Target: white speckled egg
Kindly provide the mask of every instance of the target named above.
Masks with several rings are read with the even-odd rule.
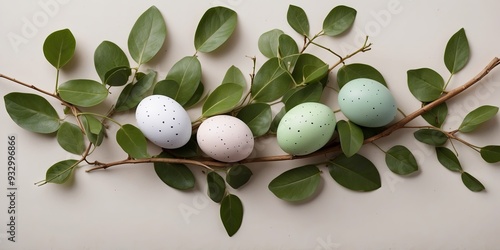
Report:
[[[136,108],[136,118],[138,127],[149,140],[162,148],[173,149],[181,147],[187,143],[191,137],[192,129],[190,118],[188,114],[182,106],[173,99],[169,97],[161,95],[152,95],[143,99]]]
[[[338,103],[343,114],[351,121],[359,125],[367,127],[380,127],[388,124],[393,121],[397,113],[397,109],[395,100],[388,88],[382,84],[374,80],[365,78],[358,78],[346,83],[341,89],[338,96]]]
[[[309,154],[323,147],[330,139],[334,132],[336,121],[333,111],[327,106],[320,103],[308,102],[297,105],[286,113],[281,120],[278,126],[277,133],[277,137],[278,143],[282,150],[292,155],[304,155]]]
[[[197,133],[197,141],[201,150],[210,157],[216,160],[226,162],[236,162],[245,159],[252,153],[254,145],[254,139],[250,128],[242,121],[235,117],[227,115],[217,115],[209,118],[202,122]]]

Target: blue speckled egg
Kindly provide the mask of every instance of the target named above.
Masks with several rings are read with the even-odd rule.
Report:
[[[397,109],[395,100],[388,88],[382,84],[374,80],[365,78],[358,78],[346,83],[341,89],[338,96],[338,103],[343,114],[351,121],[359,125],[367,127],[379,127],[384,126],[393,121],[397,113]]]
[[[277,138],[280,148],[284,151],[292,155],[304,155],[309,154],[323,147],[329,141],[333,134],[336,123],[336,119],[332,110],[327,106],[320,103],[308,102],[297,105],[286,113],[281,120],[277,129]]]

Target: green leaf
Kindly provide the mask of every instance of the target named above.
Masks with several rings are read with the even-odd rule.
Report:
[[[70,159],[71,160],[66,160],[58,162],[53,165],[48,169],[46,173],[46,177],[45,181],[48,183],[62,184],[69,180],[74,169],[77,165],[79,161]]]
[[[147,141],[145,137],[141,131],[136,127],[130,124],[125,124],[117,131],[116,135],[116,139],[121,148],[131,157],[136,159],[145,158],[149,158],[150,156],[147,151]]]
[[[281,30],[277,29],[273,29],[264,33],[259,37],[258,44],[259,51],[265,56],[269,58],[277,57],[278,55],[279,41],[280,34],[281,35],[285,33]]]
[[[320,102],[323,91],[323,87],[320,82],[316,82],[308,85],[304,87],[300,87],[292,89],[283,97],[282,101],[284,102],[286,110],[289,110],[298,105],[302,103],[309,102]]]
[[[227,84],[220,85],[209,95],[202,108],[202,116],[209,117],[218,114],[226,113],[236,107],[240,100],[243,94],[243,88],[241,85],[230,83],[225,83]]]
[[[287,20],[290,26],[298,33],[304,36],[309,36],[310,25],[309,24],[308,18],[304,10],[301,8],[297,6],[293,5],[289,5],[289,7],[287,13]]]
[[[192,134],[190,140],[183,146],[179,148],[173,149],[168,149],[168,152],[178,158],[191,158],[195,157],[200,156],[199,152],[199,148],[197,142],[196,133]]]
[[[105,86],[98,82],[93,80],[83,79],[78,79],[74,80],[70,80],[61,84],[58,89],[58,93],[61,98],[65,101],[74,105],[84,107],[92,107],[99,104],[105,100],[108,95],[108,91]]]
[[[239,229],[242,223],[243,217],[243,206],[241,200],[235,195],[229,194],[225,196],[221,203],[220,212],[220,216],[224,226],[229,236],[233,236]]]
[[[105,74],[104,78],[105,78],[103,83],[110,86],[121,86],[125,85],[128,81],[132,71],[129,67],[125,66],[119,66],[121,67],[114,68],[110,70]]]
[[[157,73],[154,71],[152,71],[147,74],[141,78],[134,84],[127,84],[120,94],[116,103],[115,110],[119,112],[122,111],[126,111],[135,108],[140,102],[143,99],[147,96],[154,83]]]
[[[81,118],[82,123],[85,130],[85,132],[89,141],[95,145],[98,146],[101,144],[104,138],[105,133],[104,128],[102,124],[98,119],[91,115],[82,115]]]
[[[224,180],[217,172],[213,171],[212,171],[207,174],[208,194],[208,195],[214,202],[219,203],[221,202],[225,194],[226,190],[226,185]]]
[[[385,161],[389,169],[393,172],[399,175],[408,175],[417,171],[418,171],[418,165],[416,160],[413,154],[404,146],[400,145],[396,145],[391,148],[386,152],[385,157]]]
[[[320,173],[321,173],[317,166],[313,165],[307,165],[301,167],[295,168],[287,171],[281,174],[272,180],[268,186],[269,190],[275,195],[279,198],[288,201],[292,201],[292,202],[305,200],[315,194],[316,191],[319,186],[321,180]]]
[[[366,78],[374,80],[386,86],[387,86],[386,82],[384,78],[380,72],[371,66],[365,64],[356,63],[352,64],[345,65],[340,68],[337,73],[337,81],[340,89],[347,83],[355,79],[362,78]]]
[[[340,120],[337,124],[338,131],[340,139],[341,147],[344,154],[348,157],[350,157],[357,153],[361,148],[363,144],[364,138],[362,129],[359,126],[349,121]]]
[[[468,114],[466,116],[459,127],[459,131],[463,133],[471,132],[473,131],[482,124],[493,118],[497,113],[499,109],[499,108],[494,106],[484,105],[472,111]]]
[[[204,93],[204,86],[202,82],[200,82],[196,90],[190,99],[183,105],[184,109],[187,109],[197,104],[203,100],[207,99],[207,95],[203,95]]]
[[[341,5],[333,8],[326,17],[323,23],[323,30],[325,35],[332,36],[336,36],[342,34],[352,26],[356,17],[357,11],[350,7]]]
[[[102,81],[105,82],[106,78],[106,74],[111,70],[120,67],[130,68],[130,64],[126,55],[121,48],[114,43],[109,41],[103,41],[96,49],[94,53],[94,63],[96,71]]]
[[[482,147],[480,150],[481,157],[487,162],[489,163],[493,163],[500,162],[500,146],[498,145],[487,145],[489,146]]]
[[[174,99],[180,104],[184,106],[191,98],[197,90],[201,80],[202,71],[200,62],[196,56],[188,56],[183,58],[179,61],[173,65],[165,79],[168,80],[175,81],[179,86],[174,96],[170,96]]]
[[[465,32],[464,28],[462,28],[452,36],[448,42],[446,46],[444,57],[444,61],[447,68],[452,75],[464,68],[467,63],[469,59],[470,52],[468,40]]]
[[[254,137],[258,137],[263,135],[268,132],[271,125],[272,119],[272,111],[270,105],[265,103],[254,103],[247,105],[242,109],[238,112],[237,117],[238,118],[248,125]]]
[[[315,56],[310,54],[301,54],[298,58],[295,64],[294,69],[292,73],[293,78],[296,84],[307,84],[312,82],[316,82],[322,79],[328,72],[328,65],[322,61],[322,60]]]
[[[195,178],[192,172],[186,165],[182,164],[169,163],[161,162],[154,162],[154,169],[159,178],[166,184],[171,187],[179,190],[183,190],[192,189],[195,184]],[[170,154],[162,153],[154,158],[170,158]]]
[[[441,96],[445,84],[443,78],[435,71],[431,69],[427,68],[421,68],[407,71],[408,85],[410,91],[414,96],[417,99],[422,102],[430,102],[435,100]]]
[[[156,83],[153,90],[153,94],[158,95],[164,95],[174,99],[179,89],[179,85],[176,81],[172,80],[161,80]]]
[[[45,39],[43,46],[43,52],[45,57],[47,61],[57,69],[59,69],[68,63],[73,56],[75,51],[76,45],[76,41],[73,35],[69,29],[64,29],[53,32]]]
[[[152,6],[143,13],[136,21],[128,37],[128,48],[132,58],[140,65],[149,61],[158,53],[163,45],[166,38],[166,33],[167,33],[165,21],[159,10],[154,6]]]
[[[244,75],[240,69],[233,65],[226,71],[226,73],[221,84],[232,83],[240,85],[244,88],[246,88],[247,84],[246,79]]]
[[[300,54],[299,53],[298,45],[297,44],[293,38],[286,34],[283,34],[279,36],[278,43],[278,57],[282,60],[284,65],[285,65],[285,67],[289,72],[294,67],[297,60]]]
[[[380,175],[377,169],[370,160],[358,154],[348,157],[342,154],[330,160],[329,169],[330,174],[335,181],[341,185],[351,190],[358,191],[372,191],[381,187],[381,182]]]
[[[230,9],[219,6],[218,7],[214,7],[207,10],[201,19],[196,29],[194,41],[195,47],[197,51],[207,53],[215,50],[228,40],[233,33],[237,24],[237,13]]]
[[[448,136],[444,133],[441,131],[434,129],[421,129],[414,132],[414,137],[419,141],[426,144],[434,146],[440,146],[444,145],[447,141],[448,140]]]
[[[473,176],[466,172],[462,172],[461,177],[462,180],[465,186],[470,190],[474,192],[479,192],[485,190],[485,188],[483,184]]]
[[[293,84],[293,80],[287,71],[281,67],[280,63],[278,58],[271,58],[261,66],[255,76],[253,85],[251,87],[251,94],[253,98],[256,102],[269,102],[274,101],[281,97],[291,88]]]
[[[441,103],[441,104],[428,111],[421,115],[430,125],[440,128],[443,124],[448,114],[448,107],[446,103]]]
[[[458,158],[454,152],[449,149],[445,147],[436,147],[436,152],[438,160],[442,165],[451,171],[458,172],[462,172],[462,168]]]
[[[61,125],[57,133],[57,140],[60,146],[65,150],[73,154],[80,155],[84,153],[85,149],[85,145],[82,131],[78,126],[64,121]]]
[[[4,96],[5,107],[7,112],[11,118],[16,124],[25,129],[33,132],[46,134],[56,132],[60,125],[60,120],[56,111],[53,107],[47,100],[40,96],[35,94],[21,93],[13,92]]]
[[[282,107],[280,111],[276,114],[272,121],[269,131],[275,134],[276,134],[277,130],[278,127],[281,120],[286,113],[286,111],[285,107]]]
[[[237,189],[247,183],[253,174],[251,170],[247,167],[247,166],[239,164],[241,165],[236,165],[231,167],[227,173],[226,177],[226,181],[232,188]]]

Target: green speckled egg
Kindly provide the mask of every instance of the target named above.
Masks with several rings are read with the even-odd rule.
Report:
[[[323,147],[330,139],[334,131],[336,123],[336,119],[332,110],[326,105],[319,103],[308,102],[308,103],[299,104],[287,112],[281,120],[277,130],[277,137],[278,143],[282,150],[292,155],[304,155],[309,154]]]
[[[367,127],[380,127],[388,124],[393,121],[397,113],[397,109],[395,100],[388,88],[382,84],[374,80],[365,78],[358,78],[346,83],[341,89],[338,96],[338,103],[343,114],[351,121],[359,125]]]

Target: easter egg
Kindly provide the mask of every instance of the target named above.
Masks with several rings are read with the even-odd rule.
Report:
[[[395,100],[388,88],[382,84],[374,80],[365,78],[359,78],[348,82],[341,89],[338,96],[338,103],[343,114],[352,122],[365,127],[379,127],[384,126],[393,121],[397,113],[397,109]]]
[[[169,97],[161,95],[151,95],[151,96],[144,98],[137,106],[135,115],[138,127],[149,140],[160,147],[168,149],[173,149],[181,147],[187,143],[191,137],[192,129],[190,118],[188,114],[182,106],[173,99]]]
[[[282,150],[292,155],[304,155],[309,154],[323,147],[330,139],[334,132],[336,121],[333,111],[327,106],[321,103],[307,102],[298,105],[288,111],[282,118],[278,126],[277,133],[277,141]]]
[[[227,115],[217,115],[209,118],[202,122],[197,131],[197,141],[200,148],[206,155],[216,160],[226,162],[236,162],[245,159],[252,153],[254,145],[254,139],[250,128],[241,120],[235,117]]]

